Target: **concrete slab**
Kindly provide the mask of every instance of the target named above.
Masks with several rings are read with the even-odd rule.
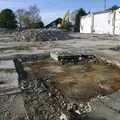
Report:
[[[22,120],[24,117],[24,120],[27,116],[26,111],[24,106],[24,102],[22,97],[19,93],[19,95],[12,95],[6,96],[8,95],[2,96],[0,96],[0,119],[2,120],[6,119],[5,120],[13,119],[16,120],[21,118]]]
[[[0,63],[0,69],[15,69],[15,68],[14,64],[12,60],[1,60]]]
[[[16,87],[14,88],[18,87],[18,76],[16,72],[11,72],[13,73],[7,72],[0,72],[0,81],[4,83],[5,84],[0,84],[0,89],[4,89],[2,88],[6,89],[4,88],[10,89],[8,88],[12,88]]]
[[[116,104],[116,101],[112,101],[111,99],[107,100],[106,99],[105,97],[102,101],[100,98],[95,100],[91,102],[90,103],[90,104],[92,108],[92,112],[91,112],[88,114],[91,119],[94,120],[120,120],[120,114],[119,110],[120,110],[119,108],[120,106],[117,107],[116,105],[118,105],[118,101]]]

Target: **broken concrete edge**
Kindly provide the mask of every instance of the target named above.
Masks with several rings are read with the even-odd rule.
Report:
[[[120,69],[120,60],[118,60],[114,58],[110,57],[112,56],[104,55],[103,53],[99,53],[97,54],[96,55],[99,60],[100,60],[105,64],[107,64],[115,68]]]
[[[77,54],[73,51],[67,49],[55,48],[53,49],[51,49],[50,52],[50,56],[53,60],[58,61],[60,61],[60,59],[70,59],[68,60],[72,59],[70,60],[78,59],[78,61],[82,61],[84,58],[84,60],[87,59],[91,59],[96,58],[97,59],[96,55],[94,54],[92,54],[88,52],[83,52],[85,53],[82,52],[78,54]]]
[[[9,89],[3,92],[4,91],[0,91],[3,93],[0,93],[0,96],[12,95],[21,94],[22,92],[20,88],[13,88]]]
[[[33,54],[19,54],[8,56],[0,57],[0,60],[10,60],[16,58],[21,58],[23,62],[32,61],[36,60],[34,61],[44,59],[49,57],[50,55],[50,53],[48,52],[43,52],[45,53]]]

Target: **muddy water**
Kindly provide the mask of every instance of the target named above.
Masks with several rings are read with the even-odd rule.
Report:
[[[35,79],[38,78],[49,76],[49,77],[53,83],[54,86],[58,89],[68,98],[79,101],[81,100],[85,101],[90,99],[99,95],[104,95],[112,93],[119,90],[120,88],[120,71],[117,69],[109,65],[106,65],[102,63],[94,64],[92,63],[84,65],[60,65],[51,60],[45,60],[47,61],[42,61],[34,63],[28,65]]]

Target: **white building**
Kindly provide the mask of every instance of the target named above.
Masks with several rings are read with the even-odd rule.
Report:
[[[115,34],[120,34],[120,9],[119,9],[115,11]]]
[[[83,16],[80,21],[80,32],[83,33],[92,33],[92,31],[93,25],[92,27],[93,23],[93,16],[94,15],[90,14],[86,16]]]
[[[89,33],[104,34],[120,34],[120,9],[119,9],[115,11],[106,11],[93,13],[86,16],[83,16],[80,21],[80,32],[83,33]]]

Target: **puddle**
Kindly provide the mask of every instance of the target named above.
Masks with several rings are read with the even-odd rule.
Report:
[[[120,72],[117,68],[113,68],[113,67],[109,65],[105,65],[104,63],[92,63],[81,65],[60,65],[55,62],[51,60],[43,60],[45,61],[41,61],[30,64],[26,67],[29,67],[30,68],[32,72],[31,72],[34,78],[39,78],[47,76],[50,76],[50,78],[53,84],[56,87],[67,97],[74,100],[81,101],[81,100],[86,101],[90,100],[90,99],[99,95],[105,95],[110,94],[120,89]]]

